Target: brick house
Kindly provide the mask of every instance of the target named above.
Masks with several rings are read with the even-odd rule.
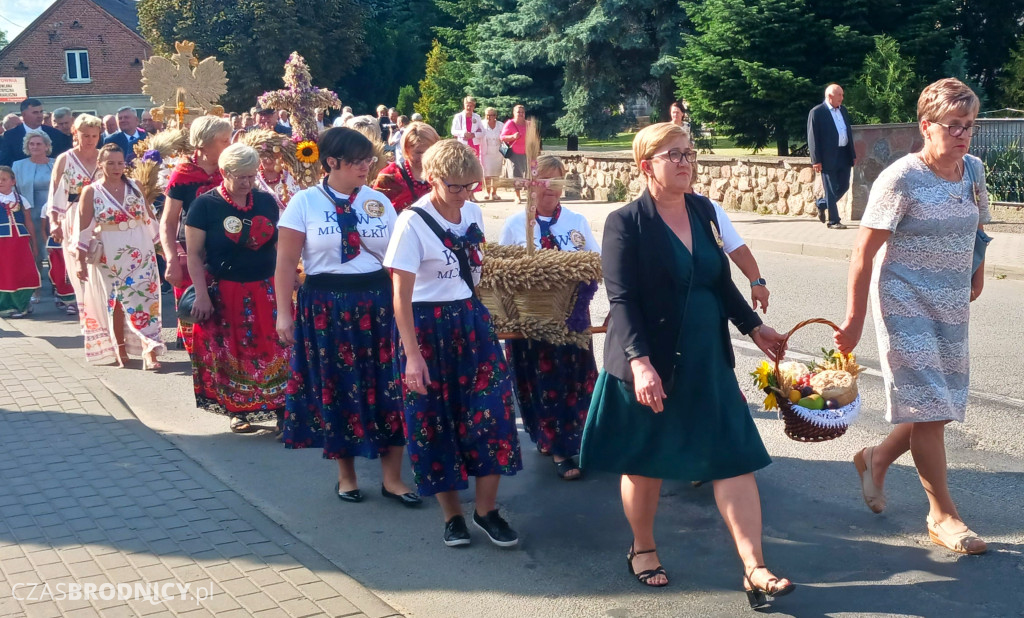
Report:
[[[148,96],[141,94],[141,64],[153,53],[150,45],[140,36],[136,0],[57,0],[0,52],[0,77],[25,77],[27,96],[40,99],[48,111],[61,107],[69,107],[75,112],[87,112],[103,116],[127,105],[140,109],[151,107],[152,103]],[[0,104],[2,114],[18,110],[18,104]]]

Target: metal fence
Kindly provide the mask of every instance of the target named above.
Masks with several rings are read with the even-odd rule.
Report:
[[[1003,118],[999,119],[977,119],[978,128],[972,139],[970,152],[984,161],[986,168],[986,182],[992,201],[1024,206],[1024,119]]]

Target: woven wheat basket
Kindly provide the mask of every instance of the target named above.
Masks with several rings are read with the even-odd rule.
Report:
[[[487,244],[484,249],[485,256],[481,280],[476,289],[479,298],[491,314],[495,328],[503,339],[527,338],[540,340],[559,345],[568,343],[588,347],[592,331],[589,325],[589,304],[601,275],[600,255],[592,252],[571,252],[552,250],[538,250],[530,255],[524,247]],[[586,318],[585,324],[578,319],[582,315]],[[587,293],[581,298],[581,290]]]

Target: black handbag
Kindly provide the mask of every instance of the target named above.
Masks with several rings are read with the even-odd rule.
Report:
[[[513,149],[508,143],[502,142],[499,147],[499,151],[505,159],[511,159],[514,153]]]
[[[187,288],[178,301],[177,306],[177,315],[178,321],[184,324],[195,324],[197,321],[192,312],[196,298],[195,284],[194,283]],[[230,266],[225,266],[229,259],[237,258],[241,251],[245,246],[248,241],[252,223],[251,219],[243,219],[243,227],[240,233],[239,241],[229,257],[222,262],[217,274],[230,270]]]

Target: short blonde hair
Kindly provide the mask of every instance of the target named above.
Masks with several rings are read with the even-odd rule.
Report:
[[[27,133],[23,141],[23,154],[30,155],[28,147],[31,139],[36,138],[40,138],[46,147],[46,154],[49,155],[52,153],[52,139],[45,133]]]
[[[74,132],[78,132],[84,128],[94,128],[102,130],[104,126],[102,119],[93,115],[87,114],[81,114],[75,118],[73,125]]]
[[[432,145],[441,139],[439,135],[433,127],[426,123],[417,121],[407,125],[401,139],[401,148],[404,155],[408,157],[411,150],[421,145]]]
[[[480,162],[474,151],[468,146],[454,139],[439,140],[426,151],[423,157],[422,166],[424,174],[435,179],[456,179],[481,181],[483,177],[483,170]]]
[[[219,117],[204,115],[194,120],[190,127],[189,134],[190,142],[194,148],[200,149],[210,145],[218,134],[232,132],[232,126],[229,120]]]
[[[258,152],[253,148],[243,143],[236,143],[229,146],[223,150],[218,159],[218,167],[223,171],[235,176],[248,171],[256,172],[260,164],[260,160]]]
[[[536,161],[536,173],[539,174],[551,171],[556,171],[559,175],[564,177],[566,172],[565,166],[557,156],[549,154],[541,154]]]
[[[641,161],[650,159],[662,145],[670,141],[683,137],[690,139],[690,132],[688,128],[669,122],[663,122],[650,125],[640,130],[636,135],[632,143],[632,149],[635,163],[639,168]]]
[[[966,114],[976,118],[980,108],[980,100],[971,88],[956,78],[945,78],[932,83],[925,87],[919,98],[917,107],[918,121],[927,120],[931,122],[939,122],[951,113]]]
[[[476,101],[475,97],[471,96],[466,96],[463,100],[463,104],[470,103],[474,103],[475,105]]]
[[[384,105],[380,104],[376,107],[376,111],[378,114],[382,111],[387,111],[388,108]]]
[[[492,107],[487,107],[484,112],[485,116],[485,117],[490,114],[493,113],[497,116],[497,112],[496,108]]]

